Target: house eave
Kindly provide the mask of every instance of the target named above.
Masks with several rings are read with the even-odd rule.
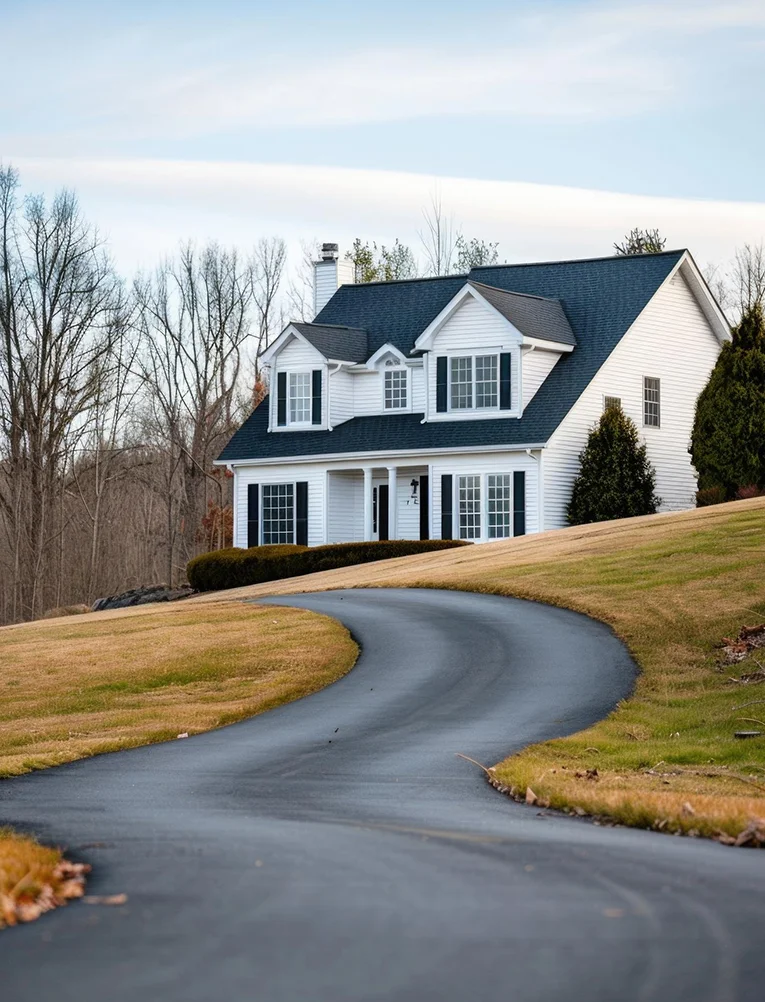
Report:
[[[213,462],[213,466],[225,466],[232,470],[240,466],[270,466],[303,464],[329,462],[348,462],[372,464],[374,459],[395,458],[411,458],[446,455],[505,452],[525,452],[547,448],[547,442],[542,443],[523,443],[508,445],[458,446],[431,449],[383,450],[376,452],[338,453],[260,458],[217,460]]]

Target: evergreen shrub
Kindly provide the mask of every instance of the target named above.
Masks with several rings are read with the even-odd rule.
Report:
[[[397,557],[436,551],[470,544],[463,541],[451,540],[391,540],[381,541],[343,543],[314,547],[285,545],[279,546],[263,546],[246,549],[234,548],[206,553],[191,560],[187,566],[187,576],[192,587],[199,591],[219,590],[293,577],[336,568]]]
[[[700,494],[714,488],[721,490],[725,501],[741,497],[740,491],[762,490],[765,486],[765,321],[762,308],[758,303],[744,313],[740,322],[732,332],[732,340],[724,345],[708,383],[698,398],[690,450],[693,464],[698,473]]]
[[[597,424],[591,431],[585,448],[580,455],[580,472],[574,483],[567,513],[569,523],[574,525],[655,513],[660,502],[655,492],[655,472],[647,457],[645,444],[640,443],[636,426],[617,404],[607,408]]]

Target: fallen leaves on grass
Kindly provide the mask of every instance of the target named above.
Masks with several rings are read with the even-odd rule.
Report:
[[[733,664],[743,661],[753,650],[765,647],[765,623],[751,627],[743,626],[736,638],[723,637],[722,644],[724,663]],[[760,674],[765,678],[765,672],[760,670]]]

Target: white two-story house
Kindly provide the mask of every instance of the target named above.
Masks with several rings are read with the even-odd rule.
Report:
[[[466,275],[354,285],[347,262],[338,259],[336,245],[326,245],[316,269],[314,322],[289,324],[263,355],[270,392],[230,441],[219,458],[234,474],[234,544],[241,547],[272,543],[318,544],[379,539],[453,538],[484,542],[564,526],[568,499],[588,433],[611,398],[617,398],[646,441],[664,510],[693,507],[696,479],[688,453],[695,404],[730,330],[690,254],[683,250],[651,255],[480,267]]]

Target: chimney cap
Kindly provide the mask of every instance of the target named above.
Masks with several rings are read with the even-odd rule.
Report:
[[[339,255],[339,248],[337,243],[322,243],[320,256],[322,261],[337,260]]]

